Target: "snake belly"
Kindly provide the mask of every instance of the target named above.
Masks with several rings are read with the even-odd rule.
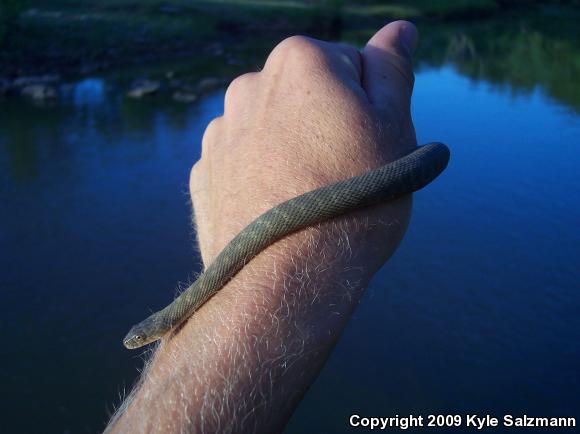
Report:
[[[201,276],[169,305],[132,327],[123,341],[126,348],[134,349],[156,341],[186,320],[223,286],[255,256],[274,242],[291,233],[306,227],[366,206],[393,200],[418,190],[430,183],[434,179],[446,168],[450,155],[449,149],[443,143],[431,143],[417,148],[411,153],[382,167],[352,178],[319,188],[289,200],[269,210],[254,220],[229,243]]]

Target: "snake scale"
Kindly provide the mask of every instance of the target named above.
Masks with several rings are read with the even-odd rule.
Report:
[[[185,321],[224,285],[255,256],[268,246],[286,235],[301,229],[363,207],[395,199],[418,190],[431,182],[446,168],[450,155],[448,148],[442,143],[431,143],[417,148],[409,154],[380,168],[365,173],[306,193],[282,203],[266,212],[254,220],[229,243],[201,276],[169,305],[132,327],[123,341],[126,348],[134,349],[156,341]]]

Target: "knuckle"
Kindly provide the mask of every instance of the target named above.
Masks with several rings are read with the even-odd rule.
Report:
[[[202,138],[202,155],[206,154],[214,145],[216,134],[219,129],[222,122],[222,117],[217,117],[210,121],[210,122],[206,128]]]
[[[190,187],[194,185],[195,185],[196,181],[199,177],[199,176],[201,169],[201,163],[199,159],[192,167],[190,173],[190,179],[189,177],[190,183]]]
[[[235,102],[237,96],[248,86],[250,81],[254,77],[255,73],[246,73],[235,78],[229,85],[226,91],[224,99],[224,105],[226,106],[230,105]]]
[[[311,44],[312,44],[312,40],[308,37],[299,35],[295,35],[284,39],[276,46],[274,50],[285,52],[291,51],[295,51],[303,49]]]
[[[268,59],[275,63],[280,62],[294,62],[306,66],[319,61],[326,56],[324,50],[314,39],[303,36],[293,36],[285,39],[276,46]]]
[[[204,138],[209,139],[209,138],[214,136],[215,134],[219,129],[223,118],[220,116],[211,120],[206,128],[205,132],[204,133]]]

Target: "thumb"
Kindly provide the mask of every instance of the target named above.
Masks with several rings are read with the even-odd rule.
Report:
[[[383,27],[369,40],[362,53],[362,83],[370,102],[382,112],[387,113],[399,112],[406,113],[410,110],[410,101],[414,80],[411,57],[417,44],[418,34],[416,27],[412,23],[405,21],[395,21]]]

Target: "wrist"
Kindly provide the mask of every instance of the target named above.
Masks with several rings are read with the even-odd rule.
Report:
[[[340,321],[346,321],[372,277],[397,247],[408,223],[411,202],[410,197],[393,203],[362,210],[297,232],[285,237],[267,248],[246,265],[207,305],[226,308],[235,306],[233,315],[241,315],[245,324],[258,311],[264,311],[274,315],[281,308],[285,309],[288,317],[308,327],[308,323],[325,329],[342,328],[334,322],[338,314]]]
[[[356,212],[293,234],[265,249],[197,312],[171,338],[163,340],[144,377],[144,381],[116,427],[122,433],[127,427],[141,422],[143,432],[150,431],[155,419],[153,413],[146,417],[138,412],[138,408],[154,408],[158,414],[169,415],[168,427],[185,425],[217,431],[223,421],[220,415],[208,412],[208,408],[220,408],[227,414],[244,414],[254,412],[262,433],[281,431],[282,425],[328,356],[373,274],[394,250],[403,234],[409,216],[410,200],[404,199],[390,204]],[[236,425],[236,430],[244,433],[245,428]],[[206,414],[206,419],[200,419],[199,414]],[[232,423],[241,423],[234,418]]]

